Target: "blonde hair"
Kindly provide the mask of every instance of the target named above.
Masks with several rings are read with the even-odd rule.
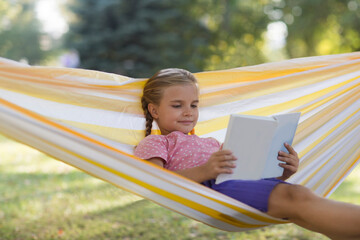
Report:
[[[162,98],[164,89],[168,87],[176,85],[191,84],[197,84],[197,81],[194,75],[188,71],[183,69],[171,68],[167,68],[169,69],[164,69],[159,71],[146,82],[143,90],[143,94],[141,98],[142,107],[146,120],[145,128],[146,127],[145,133],[145,137],[151,134],[152,125],[153,121],[153,117],[148,110],[148,104],[151,103],[157,105],[159,105]]]

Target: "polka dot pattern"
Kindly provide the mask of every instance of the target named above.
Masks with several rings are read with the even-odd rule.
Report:
[[[195,135],[187,135],[179,131],[175,131],[167,135],[150,135],[143,139],[135,149],[134,155],[144,159],[150,159],[155,157],[162,158],[165,162],[164,167],[170,170],[181,170],[195,167],[204,164],[209,158],[212,153],[218,151],[220,147],[220,143],[216,140],[212,138],[201,138]]]

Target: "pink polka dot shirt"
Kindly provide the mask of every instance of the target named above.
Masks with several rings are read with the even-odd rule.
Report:
[[[134,155],[146,160],[157,157],[164,160],[164,168],[174,171],[177,170],[181,170],[191,168],[202,165],[209,159],[210,155],[220,149],[220,143],[216,140],[212,138],[201,138],[195,135],[187,135],[179,131],[175,131],[167,135],[150,135],[143,139],[135,149]]]

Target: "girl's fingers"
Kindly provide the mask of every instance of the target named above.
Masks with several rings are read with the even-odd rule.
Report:
[[[277,159],[284,162],[288,163],[296,161],[291,157],[287,156],[278,156]]]
[[[220,167],[230,168],[228,167],[233,168],[235,167],[235,165],[234,161],[223,161],[220,165]]]
[[[285,164],[283,163],[278,164],[285,169],[286,169],[294,173],[298,170],[297,169],[295,166]]]
[[[213,154],[216,156],[228,155],[232,155],[232,152],[229,150],[220,150],[216,152]]]
[[[292,146],[286,143],[284,145],[291,155],[297,156],[297,153]]]
[[[279,160],[284,162],[286,162],[282,164],[284,164],[292,166],[296,166],[297,165],[297,161],[295,159],[287,157],[283,157],[279,156],[278,159]]]
[[[230,152],[231,153],[223,154],[218,156],[220,161],[223,161],[236,160],[236,157]]]
[[[283,157],[287,157],[292,158],[290,157],[296,156],[296,155],[289,153],[287,153],[283,151],[279,151],[278,154],[278,155]]]
[[[223,162],[218,168],[219,173],[233,173],[233,168],[235,168],[235,164],[234,164],[229,161],[227,162]]]

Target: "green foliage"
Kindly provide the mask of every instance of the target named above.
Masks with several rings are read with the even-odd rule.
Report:
[[[67,0],[64,6],[70,29],[65,38],[65,48],[79,51],[82,68],[111,72],[134,77],[149,77],[161,68],[172,67],[186,68],[193,72],[237,67],[290,58],[360,51],[360,0],[330,0],[325,2],[318,0],[309,1],[303,0],[265,0],[257,1],[243,0],[130,0]],[[0,0],[0,56],[16,60],[27,58],[30,64],[41,64],[45,58],[59,50],[61,46],[55,46],[53,40],[39,30],[40,24],[33,9],[37,1],[27,0]],[[270,23],[282,23],[287,33],[284,47],[279,49],[268,44],[267,34]],[[44,40],[51,41],[53,51],[44,51]]]
[[[309,1],[303,0],[278,0],[269,5],[269,15],[274,21],[278,20],[283,21],[287,24],[288,30],[286,49],[289,58],[340,53],[356,51],[360,51],[360,0],[330,0],[325,2],[318,0]]]
[[[206,11],[200,14],[207,17],[208,20],[208,24],[216,34],[219,40],[217,45],[208,46],[214,50],[214,54],[208,59],[206,59],[206,69],[209,70],[223,69],[262,63],[267,60],[262,51],[264,40],[263,36],[266,31],[269,20],[267,16],[263,13],[264,3],[260,1],[246,1],[228,0],[226,1],[203,1],[199,3]]]
[[[40,42],[42,35],[40,31],[40,24],[36,17],[34,9],[35,4],[34,1],[26,0],[9,1],[5,0],[0,0],[0,56],[3,57],[13,59],[18,61],[24,58],[31,64],[37,64],[45,57],[45,53],[41,48]]]
[[[181,1],[162,0],[160,1],[144,0],[124,1],[118,0],[98,1],[86,0],[73,0],[70,9],[74,13],[70,26],[70,30],[66,38],[67,47],[76,49],[80,53],[81,67],[117,73],[135,77],[148,77],[161,68],[172,67],[186,68],[193,72],[261,63],[266,61],[261,49],[263,42],[262,36],[267,26],[268,18],[263,13],[263,5],[253,1],[217,1],[213,0]]]
[[[262,63],[271,60],[348,52],[360,50],[360,13],[360,0],[332,0],[325,3],[321,1],[287,0],[240,1],[234,0],[218,1],[214,0],[180,1],[162,0],[158,1],[146,0],[123,1],[119,0],[96,1],[92,0],[73,0],[72,10],[75,16],[71,24],[70,31],[67,37],[67,46],[79,50],[83,67],[138,77],[148,77],[159,69],[167,67],[175,67],[186,68],[192,71],[197,71],[223,69]],[[283,49],[266,49],[267,41],[265,37],[269,24],[275,22],[283,22],[287,28],[286,44]]]
[[[70,8],[75,13],[76,18],[70,26],[70,31],[67,37],[67,46],[78,50],[81,60],[81,67],[118,73],[135,77],[143,77],[148,76],[161,68],[172,67],[186,68],[192,71],[198,71],[204,68],[204,61],[212,51],[207,47],[214,42],[213,34],[197,17],[187,10],[191,8],[192,1],[170,1],[164,0],[156,1],[148,0],[114,1],[76,0]]]

